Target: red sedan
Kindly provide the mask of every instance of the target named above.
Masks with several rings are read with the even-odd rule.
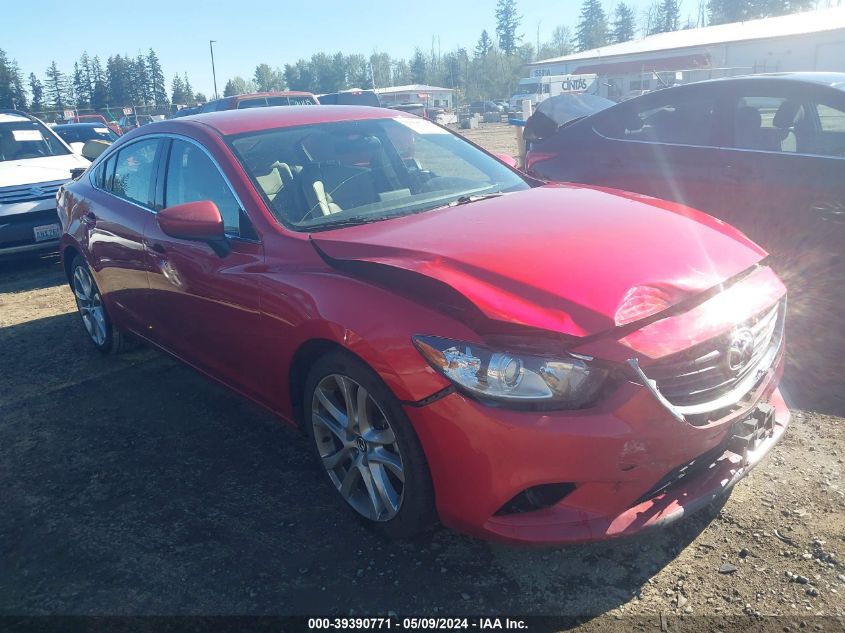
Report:
[[[297,107],[202,114],[144,127],[123,137],[58,194],[63,260],[87,335],[100,352],[119,352],[130,337],[152,344],[304,429],[313,445],[316,463],[354,514],[391,536],[410,536],[436,522],[487,538],[526,543],[571,543],[631,534],[684,516],[729,490],[782,436],[790,417],[776,386],[782,370],[785,288],[764,262],[766,253],[728,225],[689,208],[630,193],[585,186],[541,185],[445,128],[391,109]]]

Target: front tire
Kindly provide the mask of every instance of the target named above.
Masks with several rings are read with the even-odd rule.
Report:
[[[77,255],[74,259],[71,266],[71,285],[81,319],[89,340],[97,350],[104,354],[124,352],[131,347],[131,341],[125,334],[113,326],[105,306],[99,289],[85,261],[81,256]]]
[[[340,351],[329,354],[317,361],[311,369],[305,386],[304,409],[305,426],[320,466],[346,504],[366,525],[391,538],[405,538],[419,534],[432,526],[435,517],[433,488],[427,463],[419,441],[398,400],[380,378],[363,361],[348,353]]]

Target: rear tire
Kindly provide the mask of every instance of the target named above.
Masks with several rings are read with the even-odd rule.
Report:
[[[117,354],[128,350],[135,346],[134,340],[113,326],[99,290],[87,264],[80,254],[74,258],[71,267],[71,285],[83,326],[89,340],[97,350],[104,354]]]
[[[399,401],[374,371],[352,354],[338,350],[320,358],[311,368],[306,382],[304,396],[304,424],[320,468],[324,471],[344,502],[365,525],[385,536],[396,539],[414,536],[432,527],[435,522],[434,494],[428,465],[418,438]]]

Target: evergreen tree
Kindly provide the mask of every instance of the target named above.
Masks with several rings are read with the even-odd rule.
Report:
[[[91,102],[91,107],[97,110],[105,109],[108,104],[108,89],[107,78],[103,70],[98,56],[95,56],[91,62],[92,87]]]
[[[45,107],[44,98],[44,90],[42,82],[38,79],[34,73],[30,73],[29,78],[29,83],[32,99],[30,107],[33,112],[39,112],[43,111]]]
[[[89,108],[94,97],[94,73],[91,64],[91,59],[86,51],[82,51],[82,55],[79,59],[79,63],[74,65],[74,74],[73,79],[75,86],[77,97],[84,107]]]
[[[57,110],[64,110],[66,103],[66,86],[67,82],[64,74],[60,72],[54,60],[46,71],[46,84],[45,89],[48,105]]]
[[[620,2],[615,9],[611,37],[613,43],[619,43],[628,41],[633,39],[635,34],[635,14],[633,9],[624,2]]]
[[[162,108],[169,105],[169,101],[166,87],[164,74],[158,58],[154,50],[150,47],[146,60],[149,77],[151,97],[157,108]]]
[[[661,0],[658,7],[656,15],[656,24],[652,33],[669,32],[678,30],[680,25],[680,9],[678,0]]]
[[[181,77],[177,73],[174,77],[171,84],[171,102],[174,104],[185,105],[192,101],[186,93],[184,83]]]
[[[601,4],[600,0],[584,0],[581,10],[580,19],[576,32],[576,37],[578,44],[578,50],[582,51],[597,48],[608,44],[608,34],[607,19]]]
[[[4,51],[0,48],[0,108],[27,109],[26,93],[23,86],[23,81],[21,73],[16,61],[9,59]]]
[[[506,55],[513,55],[522,36],[515,32],[523,18],[517,14],[516,5],[516,0],[498,0],[496,11],[496,31],[499,43],[499,47]]]
[[[132,83],[134,90],[134,97],[133,101],[149,105],[153,104],[152,87],[145,56],[139,53],[131,65],[132,69]]]
[[[208,101],[208,100],[205,94],[201,92],[196,92],[193,98],[193,99],[195,103],[204,103]]]
[[[743,21],[753,15],[751,0],[709,0],[708,7],[709,23],[713,25]]]
[[[12,88],[12,84],[10,63],[4,50],[0,48],[0,108],[13,108]]]
[[[130,72],[128,60],[119,54],[108,58],[106,66],[106,73],[108,89],[108,101],[112,106],[121,107],[133,105]]]
[[[483,30],[475,49],[475,58],[484,58],[489,54],[492,48],[492,42],[487,31]]]
[[[75,102],[78,108],[88,108],[90,105],[90,97],[91,89],[80,66],[79,62],[74,62],[74,70],[71,83],[75,97]]]
[[[189,104],[197,103],[195,99],[193,89],[191,85],[186,72],[185,72],[183,77],[184,93]]]

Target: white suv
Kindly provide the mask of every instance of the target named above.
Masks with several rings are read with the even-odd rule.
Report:
[[[27,114],[12,110],[0,110],[0,255],[53,248],[59,239],[61,231],[56,210],[56,193],[61,185],[69,181],[74,170],[87,168],[90,162],[76,153],[51,130],[39,120]]]

